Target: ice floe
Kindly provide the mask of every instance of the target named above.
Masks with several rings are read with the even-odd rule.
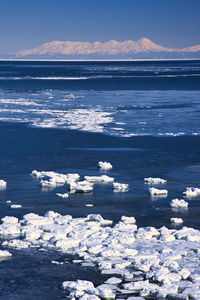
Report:
[[[183,192],[183,195],[186,197],[195,197],[199,195],[200,195],[200,188],[189,187],[186,189],[187,190]]]
[[[100,176],[84,176],[85,180],[89,181],[87,182],[98,183],[106,183],[113,182],[114,180],[114,178],[106,175],[102,175]]]
[[[173,199],[170,203],[170,206],[173,208],[187,208],[188,206],[188,202],[187,202],[183,199],[180,200],[176,198],[177,199]]]
[[[98,163],[98,167],[102,170],[109,170],[113,168],[113,167],[110,162],[105,162],[107,161],[102,162],[104,161],[99,161]]]
[[[41,171],[33,170],[31,174],[32,175],[40,180],[40,183],[42,187],[49,188],[47,187],[54,188],[60,185],[69,184],[73,183],[79,180],[80,176],[79,174],[64,174],[58,173],[51,171]]]
[[[170,219],[171,223],[178,224],[182,224],[183,222],[184,221],[180,218],[172,218]]]
[[[164,195],[168,195],[168,191],[165,189],[161,189],[163,190],[154,188],[149,188],[149,192],[151,196]]]
[[[15,209],[22,208],[22,205],[18,204],[13,204],[9,206],[11,207],[9,208]]]
[[[13,255],[8,251],[4,250],[0,250],[0,259],[6,257],[10,257]]]
[[[116,182],[113,182],[113,191],[116,192],[127,192],[129,189],[129,185],[127,184],[120,183]]]
[[[56,195],[62,198],[68,198],[69,196],[69,194],[67,193],[62,193],[64,194],[58,193],[56,193]]]
[[[7,184],[7,182],[3,180],[0,180],[0,188],[5,188]]]
[[[70,183],[70,192],[83,193],[89,193],[93,191],[93,183],[90,182],[86,180],[83,181],[73,182]]]
[[[168,181],[160,178],[147,177],[149,178],[144,178],[144,182],[147,184],[151,185],[164,184]]]
[[[61,286],[68,294],[71,299],[114,299],[118,298],[129,299],[136,297],[151,297],[157,299],[167,297],[169,298],[176,294],[176,298],[171,299],[198,299],[198,292],[200,289],[200,262],[199,258],[200,252],[200,230],[185,227],[178,229],[169,229],[165,227],[158,229],[150,226],[138,228],[134,217],[130,217],[122,216],[118,223],[111,226],[112,220],[105,220],[100,214],[91,214],[86,217],[78,218],[73,218],[69,215],[64,216],[53,211],[49,211],[43,217],[33,213],[26,214],[21,221],[14,217],[7,216],[3,218],[0,227],[0,234],[5,239],[9,234],[9,238],[2,243],[2,247],[19,250],[31,247],[35,247],[39,250],[46,249],[53,249],[64,253],[78,256],[73,263],[79,263],[84,266],[96,266],[102,274],[107,274],[108,277],[102,285],[96,286],[90,281],[83,280],[69,281],[63,281]]]

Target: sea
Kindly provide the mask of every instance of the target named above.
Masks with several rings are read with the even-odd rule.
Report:
[[[7,181],[7,187],[0,190],[0,217],[13,216],[20,218],[31,212],[42,215],[51,210],[74,217],[84,217],[90,214],[101,214],[104,218],[113,220],[114,224],[120,220],[121,216],[135,216],[138,226],[148,226],[173,228],[170,222],[171,217],[181,217],[184,221],[184,226],[200,229],[200,195],[187,199],[189,206],[187,210],[175,211],[170,208],[170,201],[175,198],[183,199],[183,193],[187,187],[200,187],[200,60],[180,60],[164,61],[151,61],[0,61],[0,179]],[[59,288],[62,281],[81,279],[92,280],[96,284],[102,284],[106,276],[101,274],[97,269],[72,263],[73,257],[49,250],[44,252],[33,249],[26,249],[22,251],[12,250],[13,258],[0,261],[0,300],[53,299],[66,299],[66,293]],[[115,178],[116,182],[129,184],[129,192],[113,192],[111,184],[97,184],[92,194],[72,194],[66,199],[58,197],[55,193],[66,193],[67,186],[59,186],[53,189],[42,189],[37,181],[30,175],[33,170],[42,171],[52,171],[64,174],[77,172],[82,178],[86,175],[98,176],[104,174]],[[168,196],[153,197],[149,195],[149,185],[143,182],[146,177],[158,177],[167,180],[166,184],[154,187],[168,189]],[[109,162],[114,166],[111,170],[101,171],[97,168],[99,160]],[[13,210],[10,203],[22,206]],[[64,261],[64,264],[52,264],[51,261]]]

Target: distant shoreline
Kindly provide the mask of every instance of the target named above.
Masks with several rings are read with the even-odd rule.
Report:
[[[0,58],[0,61],[28,61],[49,62],[72,62],[125,62],[144,61],[191,61],[200,60],[200,58],[183,58],[171,59],[173,58],[165,59],[164,58],[162,59],[140,59],[28,59],[4,58]]]

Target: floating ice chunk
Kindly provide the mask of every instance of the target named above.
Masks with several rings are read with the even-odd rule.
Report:
[[[52,259],[51,263],[54,264],[59,265],[63,265],[65,263],[63,262],[53,261]]]
[[[183,195],[186,197],[195,197],[199,195],[200,195],[200,188],[189,187],[188,189],[187,187],[185,192],[183,192]]]
[[[21,205],[13,204],[9,206],[11,207],[9,208],[16,209],[21,208],[23,206]]]
[[[147,184],[152,185],[156,184],[154,185],[160,184],[164,184],[168,181],[160,178],[147,177],[149,178],[144,178],[144,182]]]
[[[71,292],[72,291],[77,291],[77,290],[81,291],[90,292],[95,290],[94,285],[91,281],[82,280],[79,280],[75,281],[65,281],[61,284],[61,288]]]
[[[100,252],[100,256],[107,258],[109,257],[113,257],[118,256],[116,257],[120,256],[120,251],[113,249],[107,249],[109,250],[104,250]]]
[[[77,193],[89,193],[93,191],[93,183],[91,183],[86,180],[83,181],[75,182],[70,183],[70,191],[73,191]]]
[[[179,270],[179,274],[182,278],[183,279],[185,280],[186,279],[190,276],[191,272],[186,268],[183,268],[183,270],[182,268],[180,272]]]
[[[109,278],[109,279],[105,281],[105,284],[119,284],[123,281],[119,278],[115,277],[113,277]]]
[[[18,223],[8,223],[6,222],[0,225],[0,235],[19,235],[20,233],[20,227]]]
[[[86,207],[93,207],[95,205],[91,204],[85,204]]]
[[[17,240],[19,239],[15,239],[8,241],[4,241],[2,244],[2,246],[17,249],[21,249],[28,248],[31,244],[31,243],[27,241]]]
[[[191,274],[190,276],[190,280],[194,283],[199,283],[200,285],[200,274],[196,274],[198,273],[194,274]]]
[[[136,222],[135,218],[134,217],[130,217],[122,216],[121,219],[122,222],[128,224],[135,224]]]
[[[184,297],[185,295],[185,298],[182,298],[187,300],[188,298],[191,299],[199,300],[200,298],[200,293],[199,286],[196,287],[188,288],[185,289],[181,295],[182,296]]]
[[[167,195],[168,193],[168,191],[164,189],[160,190],[160,189],[153,188],[149,188],[150,195],[152,196],[163,195]]]
[[[31,174],[37,178],[40,179],[40,183],[42,187],[49,188],[54,188],[58,185],[63,185],[67,183],[69,184],[76,181],[80,178],[79,174],[62,174],[51,171],[44,171],[38,172],[40,171],[33,170]]]
[[[173,199],[170,203],[170,206],[173,208],[187,208],[188,207],[188,203],[184,200],[182,199],[180,200],[176,198],[177,199]]]
[[[127,300],[145,300],[145,298],[137,296],[131,296],[133,297],[128,297]]]
[[[69,197],[68,193],[62,193],[64,194],[59,193],[56,193],[56,195],[62,198],[68,198]]]
[[[107,220],[103,218],[100,214],[90,214],[87,216],[87,220],[90,221],[96,221],[104,225],[112,224],[114,222],[111,220]]]
[[[184,226],[181,230],[177,231],[175,235],[177,239],[182,239],[188,241],[200,241],[200,231],[197,230],[192,228],[185,227]]]
[[[61,249],[63,251],[65,251],[71,248],[78,247],[80,243],[80,241],[78,239],[70,238],[65,237],[64,239],[60,239],[56,242],[55,247]]]
[[[25,225],[32,225],[38,227],[45,225],[53,224],[53,220],[51,220],[51,219],[47,217],[43,217],[33,213],[29,213],[29,214],[24,215],[22,223]]]
[[[53,179],[47,180],[43,180],[43,178],[40,182],[40,185],[45,188],[54,188],[59,184],[54,180]]]
[[[121,221],[115,225],[114,228],[118,230],[119,231],[123,231],[121,232],[125,231],[126,232],[130,231],[134,232],[132,231],[137,231],[137,225],[136,225],[132,223],[125,223]]]
[[[155,276],[154,274],[153,280],[160,281],[158,282],[163,282],[165,279],[168,273],[169,275],[170,271],[167,267],[161,266],[160,265],[160,269],[156,271]]]
[[[0,258],[6,257],[10,257],[13,255],[8,251],[4,250],[0,250]]]
[[[85,294],[78,299],[81,300],[100,300],[100,298],[99,297],[95,295],[91,295],[86,293],[87,294]]]
[[[6,216],[0,220],[5,224],[5,223],[12,224],[17,224],[18,222],[18,218],[11,216]]]
[[[0,180],[0,189],[3,188],[1,189],[6,188],[7,182],[3,180]]]
[[[113,188],[114,192],[127,192],[129,188],[129,185],[128,184],[124,184],[116,182],[113,182]]]
[[[45,217],[49,218],[50,219],[54,219],[60,217],[64,217],[62,216],[58,213],[53,211],[47,211],[44,216]],[[33,218],[37,218],[39,216],[34,214]],[[29,216],[31,215],[26,215],[26,220],[28,216]],[[72,217],[71,218],[72,220]]]
[[[149,281],[147,280],[143,281],[139,281],[127,283],[123,284],[123,288],[129,290],[135,291],[139,291],[141,290],[149,285]]]
[[[176,272],[179,268],[179,265],[177,261],[168,259],[164,260],[163,265],[161,261],[161,264],[166,267],[171,271],[174,272],[172,271]]]
[[[22,228],[21,233],[26,240],[31,240],[29,241],[37,240],[39,239],[43,232],[43,231],[39,229],[34,227],[35,226],[28,226],[24,228]]]
[[[182,222],[184,221],[180,218],[172,218],[170,219],[171,223],[178,224],[184,223]]]
[[[98,294],[100,298],[105,299],[114,299],[116,298],[116,294],[114,290],[110,288],[106,285],[102,285],[98,287],[97,288]]]
[[[98,167],[102,170],[109,170],[113,168],[111,164],[112,163],[107,162],[103,161],[105,162],[101,161],[99,161],[98,163]]]
[[[159,237],[160,235],[160,233],[156,228],[152,227],[148,226],[150,227],[139,228],[136,235],[138,239],[139,238],[146,239],[150,239],[154,236],[155,236]]]
[[[180,283],[174,284],[170,282],[169,284],[165,283],[163,284],[165,285],[160,286],[159,289],[158,293],[156,295],[157,299],[158,299],[162,298],[160,299],[166,298],[169,294],[169,299],[174,300],[182,300],[181,296],[179,293],[179,298],[173,298],[173,295],[177,293],[178,293],[178,284]]]
[[[106,175],[102,175],[100,176],[84,176],[85,180],[89,181],[87,182],[98,183],[104,183],[113,182],[114,180],[115,179]]]

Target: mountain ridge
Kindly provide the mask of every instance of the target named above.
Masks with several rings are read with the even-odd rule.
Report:
[[[186,47],[182,49],[175,49],[162,46],[155,43],[147,38],[143,37],[137,41],[130,40],[126,40],[121,42],[114,40],[103,42],[96,41],[92,42],[60,41],[54,41],[45,43],[39,46],[32,49],[19,51],[16,55],[17,57],[38,56],[46,56],[50,57],[57,56],[78,56],[76,55],[85,56],[89,56],[100,55],[104,56],[109,55],[109,56],[124,55],[133,55],[153,53],[191,53],[200,52],[200,44],[189,47]]]

